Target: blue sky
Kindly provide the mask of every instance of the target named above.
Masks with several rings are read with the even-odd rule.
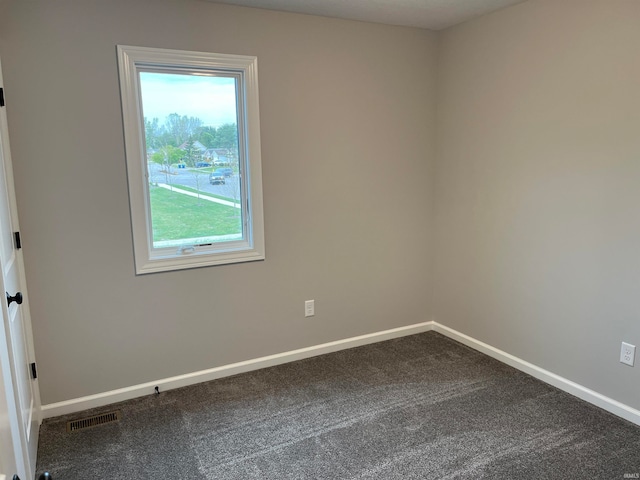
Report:
[[[205,125],[217,127],[226,123],[236,123],[236,106],[235,79],[229,77],[189,75],[172,73],[140,72],[141,93],[143,102],[144,116],[149,119],[156,117],[163,123],[166,117],[172,113],[200,118]]]

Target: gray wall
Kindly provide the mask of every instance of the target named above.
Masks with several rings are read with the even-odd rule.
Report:
[[[432,168],[435,154],[435,34],[420,30],[216,5],[193,0],[55,0],[9,1],[0,20],[0,48],[7,94],[10,131],[42,399],[46,404],[312,345],[429,320],[431,311]],[[135,277],[134,270],[115,44],[258,55],[259,62],[266,261]],[[316,318],[303,319],[303,300],[316,299]]]
[[[437,321],[636,408],[640,408],[640,369],[619,364],[620,341],[625,340],[640,347],[640,54],[640,2],[632,0],[533,0],[445,31],[440,38],[438,109],[438,160],[436,170],[435,317]]]
[[[193,0],[75,1],[9,0],[0,17],[0,47],[9,102],[8,109],[43,402],[49,403],[361,334],[433,319],[638,409],[640,370],[617,362],[622,339],[640,346],[640,188],[640,64],[638,60],[640,5],[636,0],[532,0],[436,34],[418,30],[214,5]],[[134,273],[115,51],[116,43],[254,55],[259,56],[267,261],[260,262],[135,277]],[[316,298],[317,317],[303,320],[303,299]]]

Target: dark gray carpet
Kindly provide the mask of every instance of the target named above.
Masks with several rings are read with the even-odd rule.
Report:
[[[208,480],[291,479],[624,479],[626,474],[640,473],[640,428],[436,333],[428,332],[175,390],[76,415],[46,420],[41,427],[38,460],[39,473],[48,468],[55,480],[128,479],[204,479]],[[118,407],[124,418],[118,423],[66,434],[66,421]]]

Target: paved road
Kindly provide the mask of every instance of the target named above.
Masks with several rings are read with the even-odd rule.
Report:
[[[171,168],[171,174],[161,173],[163,167],[154,163],[149,164],[150,181],[156,183],[163,183],[173,185],[181,185],[190,187],[202,191],[225,196],[231,198],[240,199],[239,176],[235,175],[226,178],[226,184],[222,185],[210,185],[209,178],[210,168],[197,175],[193,172],[185,169],[181,169]]]

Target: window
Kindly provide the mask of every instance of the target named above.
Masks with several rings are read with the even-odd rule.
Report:
[[[125,46],[118,46],[118,56],[136,270],[137,274],[264,259],[264,247],[257,72],[257,61],[255,57]]]

